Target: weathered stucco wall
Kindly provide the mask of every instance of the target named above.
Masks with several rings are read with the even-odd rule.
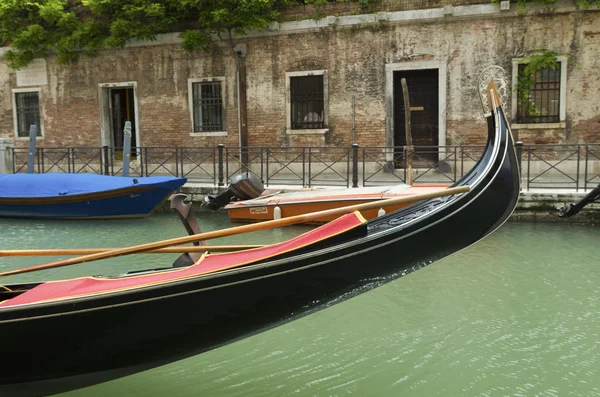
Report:
[[[247,68],[247,88],[249,144],[253,146],[319,145],[344,146],[352,143],[352,96],[356,97],[356,140],[360,145],[386,145],[386,64],[441,60],[447,64],[446,133],[448,144],[483,143],[485,127],[476,85],[479,72],[491,64],[501,65],[511,74],[511,60],[539,48],[546,48],[569,56],[566,128],[547,130],[514,130],[518,138],[528,143],[575,143],[600,141],[600,110],[597,98],[600,88],[600,11],[572,11],[524,15],[516,13],[483,15],[471,18],[451,17],[441,19],[395,22],[386,20],[374,24],[345,26],[335,25],[293,33],[271,32],[262,36],[252,35],[240,41],[248,43]],[[39,144],[46,146],[102,146],[100,83],[136,82],[136,93],[139,103],[141,146],[175,146],[236,145],[238,141],[237,123],[236,58],[226,42],[217,43],[210,54],[199,52],[189,55],[176,44],[159,42],[146,46],[133,46],[117,51],[107,51],[93,59],[83,59],[70,66],[58,65],[51,56],[48,60],[48,85],[42,87],[42,115],[46,136]],[[325,134],[286,135],[286,72],[326,70],[328,74],[329,106],[329,132]],[[227,136],[209,137],[191,136],[187,78],[214,77],[225,76],[225,103]],[[13,137],[11,89],[16,87],[15,72],[0,62],[0,137]]]
[[[15,84],[15,82],[11,80],[11,71],[5,63],[0,61],[0,138],[8,138],[12,136],[13,126],[12,106],[11,99],[11,89]],[[2,48],[0,50],[0,57],[3,53]]]

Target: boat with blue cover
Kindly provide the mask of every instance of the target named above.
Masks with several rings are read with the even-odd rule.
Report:
[[[176,190],[186,183],[187,179],[167,176],[135,177],[110,176],[81,173],[46,173],[44,174],[10,174],[0,175],[0,217],[47,219],[88,219],[133,218],[146,217]]]

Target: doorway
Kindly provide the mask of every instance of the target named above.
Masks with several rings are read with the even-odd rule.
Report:
[[[394,115],[393,126],[394,147],[406,146],[406,128],[405,123],[406,119],[403,92],[401,82],[402,78],[406,79],[411,109],[411,130],[412,142],[415,147],[414,165],[428,168],[438,160],[439,132],[439,69],[421,69],[417,70],[399,70],[393,71],[393,111]],[[404,158],[402,148],[394,148],[394,168],[404,168]],[[428,146],[428,148],[421,148],[417,146]]]
[[[119,159],[123,159],[124,126],[126,121],[131,122],[131,158],[135,157],[137,153],[137,130],[135,108],[135,95],[133,87],[108,88],[110,131],[110,136],[111,144],[115,149],[115,156]]]

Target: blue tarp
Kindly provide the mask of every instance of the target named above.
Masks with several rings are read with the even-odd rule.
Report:
[[[160,184],[160,187],[176,190],[186,182],[186,178],[156,176],[148,177],[132,177],[108,176],[93,174],[48,173],[44,174],[8,174],[0,175],[0,198],[26,198],[62,196],[93,193],[135,186],[148,186]],[[133,183],[135,178],[137,184]]]

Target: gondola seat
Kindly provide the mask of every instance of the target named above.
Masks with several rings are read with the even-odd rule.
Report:
[[[0,303],[0,308],[61,300],[85,296],[98,295],[151,286],[161,283],[173,282],[206,274],[251,264],[293,253],[297,254],[300,250],[312,248],[317,244],[332,244],[339,243],[340,239],[350,239],[366,231],[361,226],[365,225],[366,221],[358,211],[343,216],[333,221],[287,241],[249,250],[217,254],[204,254],[194,265],[184,268],[111,278],[99,277],[85,277],[68,280],[52,281],[40,284],[33,288],[13,298]]]

